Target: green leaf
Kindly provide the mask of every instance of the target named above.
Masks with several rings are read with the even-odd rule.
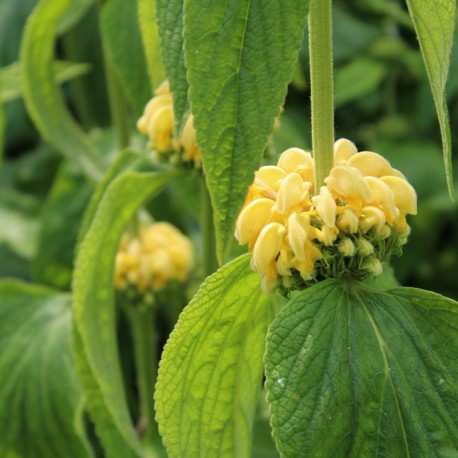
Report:
[[[292,79],[306,23],[309,1],[291,0],[282,2],[242,0],[228,7],[226,3],[206,0],[198,2],[189,1],[185,3],[185,53],[190,89],[191,110],[194,116],[198,143],[201,149],[206,177],[214,209],[218,259],[222,263],[232,243],[235,220],[246,195],[247,189],[253,180],[254,172],[260,165],[263,152],[276,117],[285,98],[288,82]]]
[[[18,99],[22,96],[21,77],[20,62],[16,62],[0,69],[0,100],[5,103]],[[90,70],[90,65],[83,63],[77,63],[62,61],[54,61],[53,68],[55,81],[60,84],[78,77],[85,74]]]
[[[76,325],[76,338],[77,360],[85,394],[88,401],[88,410],[95,423],[97,432],[106,450],[108,456],[134,457],[141,456],[141,449],[132,424],[126,401],[120,370],[116,339],[113,276],[114,263],[119,242],[126,225],[146,199],[161,189],[171,178],[170,174],[143,173],[127,171],[115,179],[108,187],[99,205],[94,219],[79,249],[74,277],[74,317]]]
[[[107,56],[128,98],[132,104],[136,116],[140,116],[152,95],[152,90],[150,86],[139,26],[136,3],[132,1],[118,0],[108,0],[102,10],[101,21],[103,40],[106,47]]]
[[[262,357],[267,327],[272,319],[272,311],[268,298],[261,292],[259,276],[250,270],[249,255],[244,255],[224,266],[205,281],[194,298],[183,312],[165,347],[160,365],[157,389],[155,396],[157,417],[161,434],[170,456],[181,456],[234,457],[241,458],[250,456],[252,424],[262,376]]]
[[[71,319],[70,296],[66,294],[60,294],[46,288],[17,281],[7,280],[0,282],[0,348],[0,374],[2,382],[0,386],[0,456],[9,457],[46,458],[70,456],[76,458],[92,456],[83,434],[82,411],[82,396],[72,357],[71,339],[72,323]]]
[[[61,34],[65,33],[67,31],[80,21],[80,20],[87,12],[96,2],[95,0],[74,0],[60,21],[58,28],[58,33]]]
[[[335,280],[327,280],[300,293],[278,314],[269,331],[265,359],[268,395],[274,436],[282,456],[347,457],[367,456],[392,457],[455,456],[458,446],[458,303],[434,293],[410,288],[398,288],[382,291],[351,283],[345,284]]]
[[[87,137],[68,112],[61,93],[54,79],[54,72],[53,68],[55,39],[56,32],[59,21],[75,0],[41,0],[29,17],[25,29],[21,49],[21,75],[24,100],[29,114],[43,137],[53,145],[59,151],[72,160],[76,161],[89,177],[97,180],[101,174],[102,167],[100,158]]]
[[[125,171],[134,169],[145,157],[144,153],[140,153],[130,149],[126,149],[120,153],[104,177],[99,183],[86,209],[78,238],[78,245],[80,245],[84,237],[89,229],[96,214],[99,205],[107,189],[112,182]]]
[[[84,212],[91,197],[93,188],[73,163],[65,162],[56,177],[41,214],[37,248],[32,268],[34,281],[61,289],[69,289],[74,262],[76,241]]]
[[[145,54],[148,73],[150,80],[150,85],[153,89],[160,85],[162,81],[166,79],[165,71],[162,62],[160,54],[159,35],[158,26],[156,18],[156,2],[148,0],[137,0],[137,11],[139,22],[144,52]]]
[[[335,78],[335,105],[338,107],[350,102],[376,90],[379,85],[382,81],[386,74],[387,68],[382,64],[376,61],[365,58],[358,58],[351,61],[348,65],[341,67]],[[354,84],[356,80],[359,84]]]
[[[188,82],[186,76],[186,69],[184,57],[184,43],[183,38],[184,12],[183,10],[184,0],[157,0],[156,5],[157,21],[159,33],[161,53],[165,69],[168,77],[173,98],[175,119],[175,133],[177,136],[184,126],[189,111],[188,94]]]
[[[446,102],[445,89],[449,71],[451,48],[452,50],[455,21],[456,0],[407,0],[408,9],[413,22],[420,46],[429,79],[439,121],[443,147],[443,156],[449,193],[452,198],[454,197],[453,181],[451,139],[448,109]]]

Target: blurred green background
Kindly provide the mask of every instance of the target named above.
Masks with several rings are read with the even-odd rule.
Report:
[[[419,215],[410,219],[412,234],[401,258],[392,260],[399,283],[432,290],[458,299],[458,206],[450,200],[446,188],[439,129],[431,93],[413,29],[403,2],[384,0],[335,0],[334,5],[334,29],[336,138],[345,137],[354,141],[359,150],[373,150],[385,156],[406,175],[417,191],[419,199]],[[35,0],[1,0],[0,5],[0,91],[4,117],[4,151],[1,169],[0,230],[0,277],[13,276],[65,289],[70,285],[75,244],[83,213],[93,189],[76,166],[62,159],[61,155],[41,139],[28,116],[20,96],[18,57],[25,21],[35,5]],[[90,134],[93,143],[109,158],[115,155],[115,141],[111,127],[99,25],[99,8],[95,5],[88,8],[75,24],[60,35],[56,49],[57,59],[87,64],[58,70],[68,106],[78,121]],[[288,94],[280,128],[273,138],[274,155],[291,146],[310,148],[310,98],[308,80],[308,50],[306,37],[295,77]],[[154,210],[189,232],[195,232],[194,203],[185,202],[186,190],[169,190]],[[455,39],[448,86],[448,97],[454,150],[458,149],[458,46]],[[147,102],[150,92],[147,78],[138,80],[138,91],[130,113],[132,128],[138,115],[138,106]],[[134,137],[132,142],[144,147],[144,140]],[[132,41],[133,32],[118,36]],[[165,212],[163,202],[170,202],[170,208]],[[127,2],[134,10],[136,2]]]

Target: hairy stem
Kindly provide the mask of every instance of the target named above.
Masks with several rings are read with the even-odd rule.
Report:
[[[315,161],[315,192],[318,193],[320,186],[324,185],[324,180],[328,175],[333,165],[334,123],[333,78],[332,37],[332,0],[310,0],[309,29],[310,66],[311,78],[311,101],[312,123],[312,148]]]

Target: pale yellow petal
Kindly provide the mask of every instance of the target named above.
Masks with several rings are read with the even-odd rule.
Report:
[[[343,197],[361,199],[364,201],[370,201],[372,196],[371,190],[361,174],[356,170],[352,168],[344,166],[336,166],[331,171],[329,176],[324,180],[330,190]]]
[[[300,204],[303,196],[303,181],[300,175],[296,173],[291,173],[282,181],[278,190],[277,199],[277,210],[281,213],[287,212]]]
[[[310,225],[310,216],[305,213],[297,213],[295,212],[290,215],[288,219],[288,241],[294,254],[298,260],[303,261],[306,257],[305,249],[308,236],[308,229]]]
[[[320,195],[312,198],[312,201],[315,203],[318,214],[322,220],[324,224],[331,227],[335,225],[336,217],[336,205],[335,200],[326,186],[322,186],[320,189]]]
[[[274,262],[280,250],[283,239],[283,235],[286,229],[281,223],[270,223],[264,227],[258,237],[253,250],[253,263],[255,270],[262,274],[266,274],[270,271],[272,262]]]
[[[275,191],[279,188],[281,181],[287,176],[286,172],[282,169],[276,166],[262,166],[255,174],[255,179],[259,182],[265,183]]]
[[[364,152],[360,152],[352,156],[348,161],[347,165],[355,168],[360,171],[364,175],[368,176],[381,177],[390,174],[392,171],[391,165],[389,163],[385,158],[378,154],[373,152],[365,151]]]
[[[342,165],[346,165],[347,161],[355,154],[357,153],[357,149],[355,145],[349,140],[344,138],[341,138],[334,143],[334,166]]]
[[[313,160],[310,153],[298,148],[290,148],[282,153],[278,161],[277,166],[289,173],[296,172],[298,168],[302,170],[314,170]]]
[[[376,205],[381,207],[385,214],[388,223],[391,224],[398,215],[399,211],[396,207],[393,193],[390,188],[385,182],[378,178],[367,176],[369,177],[364,177],[364,179],[370,188],[372,193],[372,199],[370,202]]]
[[[253,243],[256,239],[264,226],[266,226],[269,221],[275,201],[265,198],[260,198],[251,202],[245,207],[243,209],[239,215],[236,224],[235,236],[240,244]]]
[[[417,198],[416,193],[414,189],[407,181],[395,176],[385,176],[381,178],[384,183],[386,183],[393,193],[394,199],[396,205],[402,212],[414,215],[417,213]]]

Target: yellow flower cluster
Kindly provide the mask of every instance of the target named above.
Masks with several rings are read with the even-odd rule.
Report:
[[[240,244],[248,244],[249,250],[253,252],[252,267],[262,275],[264,291],[270,291],[276,287],[284,291],[303,288],[325,278],[349,276],[358,279],[379,275],[382,271],[382,263],[394,253],[399,253],[408,236],[410,230],[406,220],[406,214],[416,214],[416,193],[404,176],[377,153],[365,151],[359,153],[354,144],[346,139],[339,139],[334,146],[334,165],[323,186],[315,190],[314,175],[314,161],[310,153],[297,148],[288,149],[280,157],[276,166],[263,166],[256,172],[254,183],[250,186],[245,203],[237,220],[235,235]]]
[[[176,141],[174,137],[174,127],[175,121],[173,109],[173,96],[170,90],[168,81],[164,81],[155,92],[155,96],[150,100],[146,106],[143,114],[137,123],[137,127],[140,133],[148,135],[149,139],[148,147],[155,151],[159,154],[171,159],[172,162],[181,161],[188,163],[193,163],[195,167],[201,167],[201,156],[199,147],[197,146],[192,114],[189,115],[185,123],[181,137]]]
[[[166,286],[169,282],[174,280],[183,281],[187,279],[193,266],[193,248],[190,240],[171,224],[164,222],[160,222],[147,226],[140,226],[138,238],[125,234],[121,240],[115,262],[114,285],[117,290],[125,290],[131,286],[140,293],[150,291],[158,291]]]

